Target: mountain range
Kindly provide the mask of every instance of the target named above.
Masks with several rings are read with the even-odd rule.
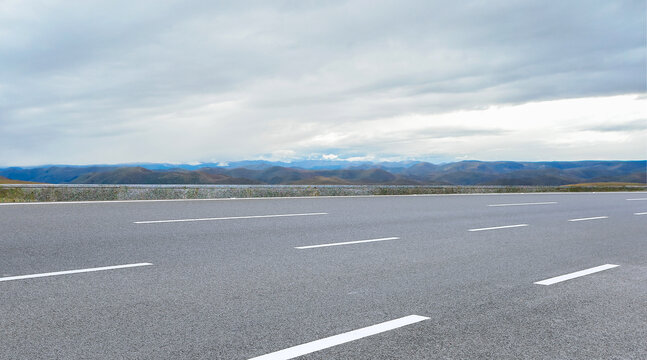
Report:
[[[16,180],[58,184],[300,184],[325,185],[379,184],[388,185],[562,185],[587,182],[618,182],[647,183],[647,161],[561,161],[557,162],[465,161],[442,164],[434,164],[426,162],[389,162],[379,163],[317,160],[292,163],[261,161],[247,161],[223,165],[215,164],[186,165],[156,164],[73,166],[47,166],[28,168],[13,167],[0,169],[0,176]]]

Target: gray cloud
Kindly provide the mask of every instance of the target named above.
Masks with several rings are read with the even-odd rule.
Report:
[[[343,1],[321,2],[291,1],[276,2],[256,1],[209,2],[199,1],[12,1],[0,3],[0,155],[0,164],[60,162],[190,161],[225,156],[239,158],[297,147],[298,137],[285,134],[291,126],[301,139],[318,135],[309,131],[331,132],[343,125],[411,114],[433,114],[557,99],[639,93],[645,91],[645,1],[460,1]],[[403,141],[398,136],[384,141]],[[206,146],[209,133],[214,142]],[[425,134],[409,134],[416,139]],[[171,143],[175,151],[165,151]]]
[[[647,131],[647,118],[625,122],[620,124],[602,125],[588,128],[587,130],[606,132],[628,132],[643,131]]]

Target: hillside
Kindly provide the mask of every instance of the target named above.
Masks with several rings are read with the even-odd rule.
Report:
[[[0,184],[40,184],[37,182],[25,181],[19,180],[15,180],[0,176]]]
[[[249,179],[237,178],[225,175],[217,174],[209,174],[199,171],[180,170],[166,171],[159,171],[151,170],[140,167],[127,167],[125,168],[118,168],[110,171],[94,172],[83,174],[71,181],[71,183],[78,184],[258,184],[258,182]]]
[[[46,166],[48,167],[25,168],[12,167],[10,168],[0,169],[0,175],[8,178],[18,180],[51,183],[69,183],[81,175],[93,172],[103,172],[112,171],[117,168],[113,166]]]
[[[584,161],[562,162],[504,162],[462,161],[440,165],[422,162],[398,163],[380,163],[370,166],[365,163],[341,164],[335,169],[332,163],[327,167],[320,163],[309,169],[271,165],[267,162],[258,163],[250,162],[250,168],[238,167],[205,167],[193,170],[180,167],[173,168],[153,169],[137,166],[122,167],[108,166],[89,166],[85,167],[55,166],[25,169],[17,168],[0,169],[0,175],[17,180],[56,183],[89,184],[262,184],[359,185],[363,184],[406,185],[560,185],[607,182],[646,183],[647,161]]]

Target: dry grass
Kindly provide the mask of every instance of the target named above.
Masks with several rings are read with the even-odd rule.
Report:
[[[5,177],[0,176],[0,184],[42,184],[42,183],[26,181],[9,179]]]
[[[647,184],[641,183],[619,182],[597,182],[593,183],[583,183],[564,185],[562,186],[569,187],[577,187],[581,186],[590,187],[606,187],[610,186],[614,187],[619,186],[647,186]]]
[[[597,182],[595,183],[584,183],[565,185],[559,187],[559,191],[574,192],[596,192],[619,191],[643,191],[647,190],[647,184],[636,183],[620,182]]]

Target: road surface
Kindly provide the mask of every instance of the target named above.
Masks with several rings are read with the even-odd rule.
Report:
[[[647,193],[590,193],[558,194],[528,194],[300,198],[0,205],[0,359],[438,359],[498,358],[503,359],[647,359]]]

